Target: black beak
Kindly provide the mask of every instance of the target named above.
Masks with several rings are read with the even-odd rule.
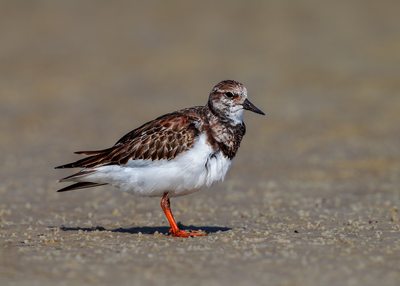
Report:
[[[242,105],[245,110],[248,110],[262,115],[266,115],[263,112],[254,105],[246,98],[246,99]]]

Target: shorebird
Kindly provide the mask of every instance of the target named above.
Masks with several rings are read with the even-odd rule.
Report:
[[[115,187],[132,194],[145,197],[162,197],[161,206],[170,224],[170,234],[179,237],[200,236],[206,234],[201,231],[185,231],[178,228],[171,211],[170,204],[170,197],[183,196],[212,186],[218,182],[223,181],[235,157],[246,130],[242,117],[245,110],[265,115],[262,111],[252,104],[247,98],[247,89],[239,82],[232,80],[225,80],[217,84],[211,91],[206,105],[188,108],[166,114],[144,124],[125,135],[112,148],[96,151],[80,151],[74,153],[89,156],[74,162],[56,167],[56,169],[71,168],[84,168],[79,172],[58,181],[76,183],[57,191],[59,192],[108,185]]]

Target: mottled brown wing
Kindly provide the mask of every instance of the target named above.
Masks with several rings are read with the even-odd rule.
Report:
[[[193,146],[195,138],[199,135],[199,130],[195,127],[197,118],[177,112],[175,112],[160,117],[147,123],[123,136],[113,147],[104,150],[96,151],[82,151],[74,153],[88,155],[90,156],[75,162],[60,166],[55,168],[72,168],[77,167],[92,168],[104,165],[112,165],[116,164],[121,165],[126,164],[130,159],[135,160],[170,160],[175,158],[180,154]]]

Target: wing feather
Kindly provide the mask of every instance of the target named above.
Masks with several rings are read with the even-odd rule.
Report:
[[[93,168],[104,165],[111,165],[116,164],[121,165],[125,164],[130,160],[144,160],[149,159],[153,161],[158,160],[171,160],[193,147],[195,139],[199,134],[199,129],[195,126],[199,118],[180,112],[176,112],[167,114],[145,124],[123,136],[113,147],[107,149],[96,151],[84,151],[74,152],[77,154],[90,155],[86,157],[75,162],[56,167],[57,169],[62,168],[72,168],[76,167],[89,168]]]

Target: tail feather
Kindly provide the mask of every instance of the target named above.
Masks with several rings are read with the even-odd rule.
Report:
[[[74,190],[87,188],[100,186],[105,185],[107,185],[107,183],[100,183],[84,182],[80,182],[75,184],[74,184],[59,190],[56,192],[62,192]]]
[[[103,156],[101,155],[93,155],[95,156],[90,156],[79,160],[75,162],[59,166],[55,167],[55,169],[73,168],[80,167],[84,168],[91,164],[93,164],[93,165],[100,162],[103,158]]]
[[[109,149],[105,149],[96,151],[80,151],[74,152],[75,154],[84,155],[91,155],[89,156],[104,154],[109,152],[112,148],[107,148]]]
[[[57,182],[73,181],[78,178],[81,177],[83,177],[89,174],[96,172],[96,170],[83,170],[79,172],[64,178],[61,179]]]
[[[78,167],[85,168],[87,167],[90,168],[107,163],[107,159],[111,158],[117,154],[118,154],[124,150],[116,149],[115,149],[110,152],[110,150],[106,149],[107,150],[97,151],[84,151],[74,152],[77,154],[83,154],[88,155],[90,156],[85,158],[75,161],[77,162],[70,163],[63,165],[55,167],[55,169],[74,168]],[[108,164],[112,164],[109,161]]]

